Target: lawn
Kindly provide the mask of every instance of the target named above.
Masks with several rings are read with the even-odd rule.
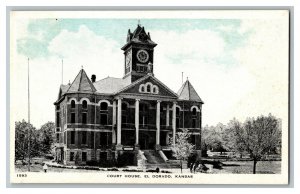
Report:
[[[214,169],[213,170],[212,165],[206,165],[209,169],[207,173],[218,174],[252,174],[253,166],[253,161],[230,161],[226,162],[222,163],[225,164],[222,169]],[[259,161],[257,164],[256,169],[256,173],[259,174],[280,174],[281,172],[281,161]]]

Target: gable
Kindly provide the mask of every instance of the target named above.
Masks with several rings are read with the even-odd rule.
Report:
[[[135,82],[128,87],[118,93],[127,93],[143,95],[143,94],[148,95],[166,96],[169,97],[173,98],[177,98],[177,95],[171,90],[161,82],[157,79],[151,76],[147,76],[146,79],[141,78],[141,79],[136,82]]]

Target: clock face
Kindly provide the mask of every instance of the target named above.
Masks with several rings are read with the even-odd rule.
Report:
[[[131,51],[129,51],[126,55],[125,61],[126,67],[127,69],[130,65],[131,59]]]
[[[139,50],[137,53],[137,58],[140,62],[144,63],[148,61],[149,57],[149,55],[147,51],[145,50]]]

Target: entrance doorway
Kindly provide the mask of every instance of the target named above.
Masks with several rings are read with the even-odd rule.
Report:
[[[140,140],[139,138],[140,149],[144,150],[153,149],[155,148],[156,135],[155,131],[140,131]]]

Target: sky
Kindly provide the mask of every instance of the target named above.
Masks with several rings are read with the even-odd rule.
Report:
[[[97,80],[107,77],[124,77],[124,57],[123,52],[120,48],[125,44],[128,29],[134,30],[137,26],[139,19],[141,24],[150,35],[152,40],[158,44],[154,51],[154,75],[176,93],[182,85],[182,72],[186,81],[187,77],[203,101],[203,125],[215,125],[221,122],[225,124],[234,118],[243,121],[248,117],[272,114],[280,118],[287,118],[288,88],[288,23],[287,17],[245,18],[236,16],[231,18],[196,18],[96,18],[36,18],[18,17],[14,18],[11,27],[10,91],[11,105],[11,114],[16,121],[28,118],[27,112],[27,59],[30,59],[31,122],[34,126],[39,127],[48,121],[54,121],[54,103],[58,96],[60,83],[66,84],[73,81],[80,70],[83,66],[89,77],[96,73]],[[64,64],[62,83],[62,60]]]

